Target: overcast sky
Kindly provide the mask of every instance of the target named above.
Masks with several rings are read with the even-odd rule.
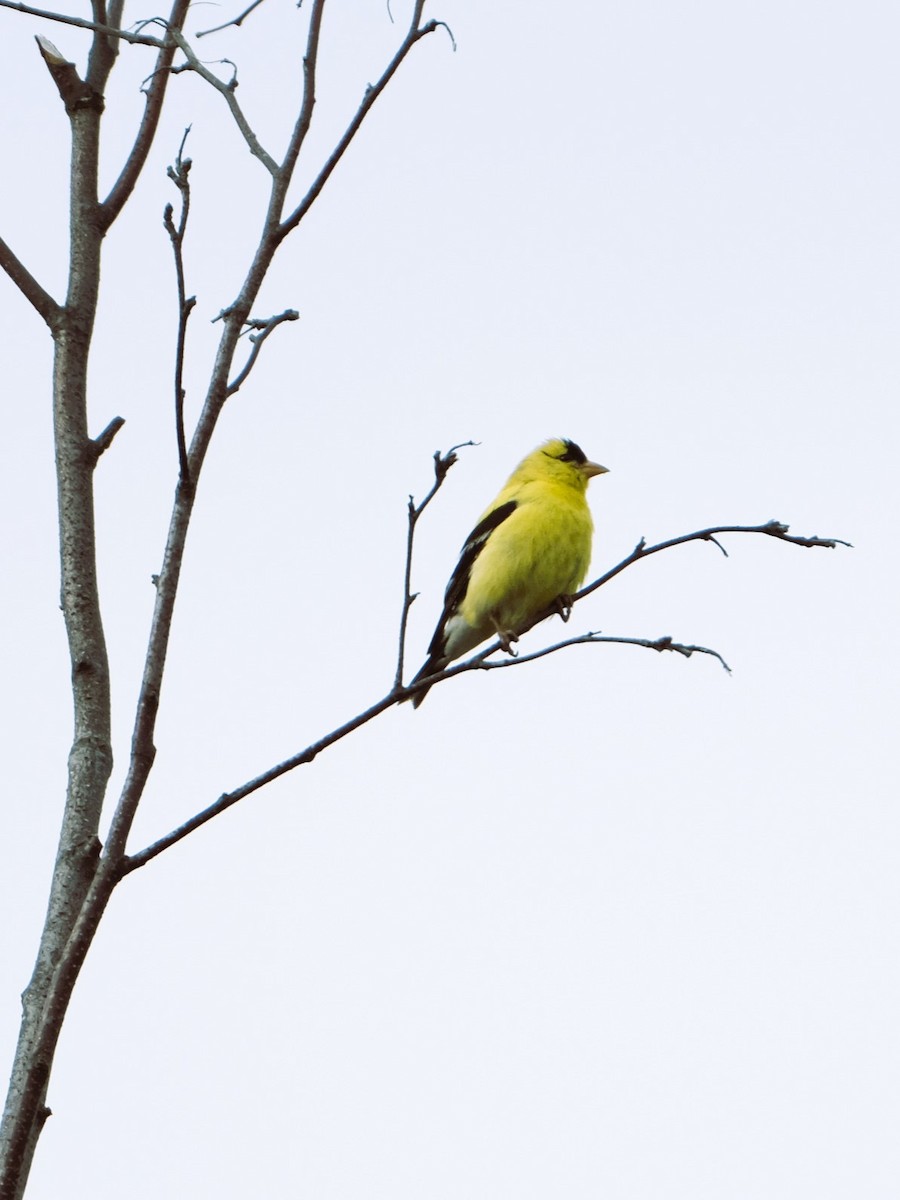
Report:
[[[611,472],[591,483],[596,574],[622,559],[643,535],[653,542],[717,523],[789,522],[795,532],[847,538],[854,549],[802,550],[757,537],[684,547],[640,564],[577,608],[569,628],[715,647],[733,667],[624,647],[589,647],[435,688],[419,712],[404,706],[218,819],[122,885],[86,963],[60,1044],[29,1199],[289,1196],[319,1200],[723,1200],[894,1200],[900,1187],[900,1079],[896,721],[898,298],[897,7],[885,2],[431,3],[426,13],[451,24],[417,46],[267,281],[256,313],[301,312],[269,340],[249,384],[228,404],[204,471],[172,639],[154,771],[129,849],[134,850],[381,697],[393,677],[408,496],[428,490],[433,451],[473,438],[419,529],[409,672],[422,660],[461,541],[518,460],[548,435],[570,436]],[[119,413],[127,422],[96,474],[101,573],[113,675],[116,795],[126,764],[132,714],[176,471],[171,368],[176,298],[161,209],[177,195],[164,173],[188,124],[194,201],[187,253],[188,291],[197,295],[187,364],[188,416],[196,417],[220,326],[209,322],[235,295],[261,222],[266,172],[245,150],[220,95],[181,74],[137,196],[108,238],[89,404],[94,433]],[[0,279],[7,422],[1,452],[4,802],[0,810],[0,1062],[9,1063],[40,927],[63,797],[72,708],[58,590],[47,332],[10,284]],[[32,37],[39,32],[83,65],[86,34],[0,9],[0,79],[5,92],[0,231],[57,298],[65,281],[67,121]],[[325,10],[318,109],[302,178],[309,179],[402,37],[409,3],[355,0]],[[269,0],[243,26],[201,40],[203,57],[239,63],[239,97],[260,137],[276,156],[294,117],[307,9]],[[151,51],[125,47],[107,99],[103,180],[112,183],[139,118]],[[236,15],[243,4],[195,5],[191,33]],[[554,621],[522,644],[537,648],[563,632]]]

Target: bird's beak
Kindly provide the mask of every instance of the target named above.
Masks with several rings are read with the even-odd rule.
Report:
[[[589,461],[579,465],[579,469],[587,480],[600,474],[608,473],[608,468],[597,463]]]

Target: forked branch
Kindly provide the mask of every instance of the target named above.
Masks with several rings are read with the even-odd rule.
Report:
[[[582,599],[603,586],[635,562],[665,550],[694,541],[704,541],[714,543],[727,558],[727,552],[717,539],[724,534],[760,534],[772,537],[787,543],[807,548],[835,548],[839,545],[850,547],[851,543],[837,539],[790,535],[788,525],[773,519],[765,523],[752,526],[730,525],[714,526],[648,546],[642,537],[633,551],[621,562],[581,590],[574,599]],[[544,613],[535,619],[533,625],[544,619],[549,613]]]
[[[167,25],[167,36],[164,42],[160,43],[155,68],[148,86],[144,89],[146,96],[144,112],[131,149],[119,175],[108,197],[100,206],[100,217],[104,228],[109,228],[121,211],[131,194],[145,164],[156,134],[169,79],[169,71],[175,54],[176,44],[172,35],[175,30],[180,30],[187,16],[191,0],[174,0]]]
[[[252,348],[245,364],[236,377],[226,386],[226,396],[231,396],[238,391],[246,380],[256,363],[264,342],[279,325],[300,319],[297,310],[290,309],[269,318],[248,318],[244,323],[244,332],[248,334]]]
[[[319,195],[373,106],[416,43],[439,28],[446,29],[455,50],[455,42],[447,24],[436,20],[421,23],[426,0],[416,0],[407,33],[396,53],[377,81],[367,87],[357,112],[301,201],[281,225],[279,233],[283,239],[301,222]],[[282,168],[291,170],[310,126],[315,98],[315,79],[320,21],[324,0],[316,0],[310,20],[310,32],[304,64],[305,80],[303,105]]]
[[[237,73],[235,68],[231,79],[227,82],[223,81],[202,62],[194,52],[181,30],[173,28],[170,32],[170,36],[184,55],[187,62],[178,67],[172,68],[173,73],[180,73],[187,70],[195,72],[224,97],[234,120],[251,153],[261,161],[271,175],[275,176],[279,170],[278,165],[269,153],[265,150],[249,123],[236,97]]]
[[[435,478],[432,487],[421,502],[417,506],[411,494],[408,500],[408,518],[407,539],[404,576],[404,595],[401,616],[397,664],[394,682],[394,689],[401,688],[404,665],[405,647],[409,613],[418,593],[411,593],[411,582],[414,539],[417,522],[442,485],[449,471],[458,459],[457,451],[465,447],[477,445],[472,440],[453,446],[446,454],[436,451],[433,457]]]

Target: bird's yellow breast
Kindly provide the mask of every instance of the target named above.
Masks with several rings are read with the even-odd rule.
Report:
[[[590,560],[593,527],[584,492],[554,481],[532,481],[516,490],[517,509],[492,534],[475,562],[467,591],[461,606],[462,617],[473,630],[484,630],[487,637],[498,627],[506,631],[514,631],[560,596],[575,593],[586,575]]]

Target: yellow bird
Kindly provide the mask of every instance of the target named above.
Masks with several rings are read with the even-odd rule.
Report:
[[[583,583],[590,561],[593,524],[586,498],[587,481],[608,469],[588,460],[581,448],[569,439],[551,439],[536,449],[520,463],[467,539],[447,587],[443,611],[428,650],[428,659],[409,685],[436,673],[489,638],[497,636],[508,651],[518,632],[535,616],[558,600],[564,605]],[[411,697],[413,706],[418,707],[429,690],[427,686]]]

